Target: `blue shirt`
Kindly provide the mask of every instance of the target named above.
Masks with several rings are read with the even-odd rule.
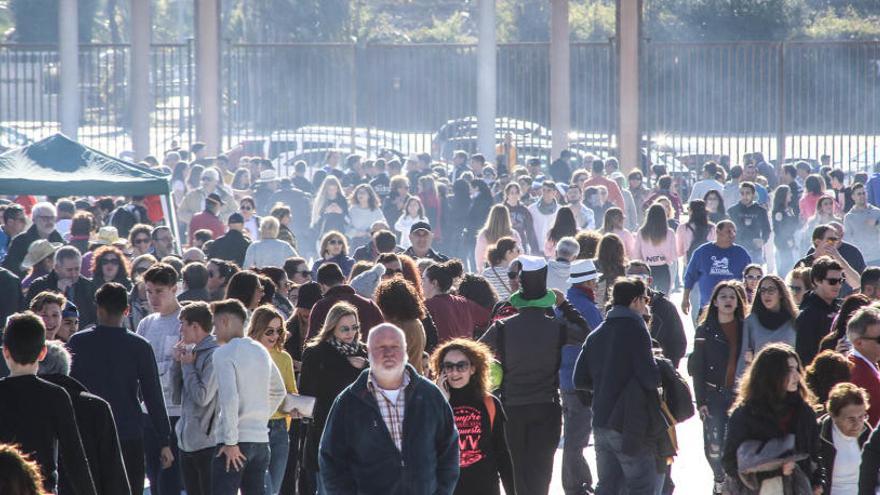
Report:
[[[0,227],[0,263],[4,260],[7,254],[8,250],[9,244],[11,240],[10,236],[8,235],[2,227]]]
[[[727,248],[720,248],[716,243],[706,243],[696,249],[693,253],[685,273],[685,288],[691,290],[698,282],[701,299],[701,307],[706,306],[709,302],[713,290],[719,282],[732,279],[741,280],[745,267],[751,263],[751,258],[744,248],[735,244]]]

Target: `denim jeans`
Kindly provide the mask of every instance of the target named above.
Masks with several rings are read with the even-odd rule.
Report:
[[[595,427],[594,434],[596,449],[598,483],[596,489],[596,495],[617,495],[622,492],[631,495],[658,495],[662,492],[666,471],[658,472],[656,455],[655,450],[647,446],[641,451],[633,455],[624,453],[622,449],[623,437],[621,433],[610,429]]]
[[[710,389],[707,394],[706,401],[708,415],[703,421],[704,449],[705,456],[712,469],[715,482],[723,482],[725,477],[722,463],[723,447],[726,439],[728,418],[728,413],[734,398],[734,391],[729,389],[714,390]]]
[[[269,466],[267,474],[267,489],[266,491],[268,495],[276,495],[280,492],[281,486],[287,466],[287,462],[289,454],[289,439],[286,420],[282,418],[268,421],[269,437]]]
[[[269,443],[250,443],[244,442],[237,445],[246,459],[241,470],[231,469],[227,471],[226,466],[226,456],[214,457],[212,472],[213,495],[237,495],[240,488],[242,495],[266,495],[266,475],[269,465]]]
[[[591,432],[592,409],[580,399],[578,392],[562,391],[563,433],[564,440],[562,462],[562,485],[566,495],[582,495],[587,493],[586,488],[592,488],[592,476],[583,451],[588,445]]]
[[[160,458],[162,443],[148,416],[144,414],[144,444],[146,467],[146,475],[150,482],[151,494],[156,495],[179,495],[182,489],[182,479],[180,469],[179,454],[175,429],[179,417],[169,417],[171,428],[171,450],[175,460],[168,469],[162,469]]]

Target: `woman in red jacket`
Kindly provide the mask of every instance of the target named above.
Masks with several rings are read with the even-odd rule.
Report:
[[[429,266],[425,271],[423,277],[423,288],[426,306],[437,328],[438,340],[440,344],[457,337],[473,338],[476,330],[482,331],[489,324],[490,312],[474,302],[452,293],[455,282],[463,276],[463,266],[459,260],[451,260],[447,262]]]

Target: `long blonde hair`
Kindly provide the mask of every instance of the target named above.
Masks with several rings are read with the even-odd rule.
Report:
[[[483,227],[480,231],[480,234],[484,235],[489,244],[493,244],[503,237],[513,237],[513,232],[509,212],[506,206],[502,204],[496,204],[491,209],[488,217]]]
[[[305,347],[311,347],[317,345],[333,336],[335,329],[343,317],[352,315],[357,322],[358,318],[357,310],[352,304],[345,302],[338,302],[331,307],[320,331],[317,335],[308,341]],[[357,339],[360,340],[360,332],[358,332]]]
[[[316,225],[321,218],[324,209],[327,204],[327,187],[333,185],[337,187],[337,196],[344,199],[342,185],[338,178],[334,175],[328,174],[323,181],[315,196],[315,200],[313,206],[311,218],[311,224]]]
[[[282,350],[284,342],[286,339],[286,331],[284,327],[285,322],[283,316],[272,306],[267,304],[258,307],[253,312],[251,316],[247,334],[248,337],[259,342],[265,333],[270,323],[276,319],[280,320],[282,324],[279,332],[279,336],[274,345],[275,350]]]

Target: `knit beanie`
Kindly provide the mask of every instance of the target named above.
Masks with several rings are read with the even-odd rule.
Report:
[[[363,272],[352,279],[349,284],[355,291],[359,295],[368,299],[372,299],[375,291],[386,270],[385,264],[377,263],[371,268]]]
[[[309,282],[300,286],[297,298],[296,308],[311,309],[322,297],[320,286],[317,282]]]

